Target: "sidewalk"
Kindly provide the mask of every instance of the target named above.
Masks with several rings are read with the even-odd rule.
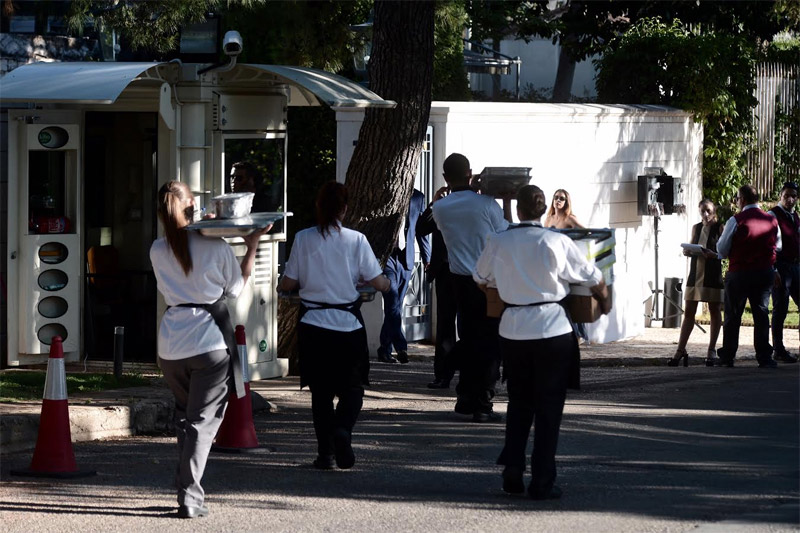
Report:
[[[140,387],[91,393],[74,394],[69,398],[71,434],[73,442],[88,441],[113,437],[148,434],[163,434],[171,431],[173,400],[170,392],[163,383],[149,387]],[[643,335],[623,341],[601,345],[585,344],[581,346],[582,366],[651,366],[664,365],[667,358],[674,354],[679,329],[646,328]],[[0,453],[10,453],[33,449],[37,438],[41,401],[0,404]],[[251,382],[255,412],[280,406],[280,399],[299,391],[299,380],[296,376],[278,379]],[[687,347],[692,364],[702,365],[706,353],[708,336],[695,329]],[[433,345],[411,344],[409,348],[410,365],[419,365],[429,372],[434,350]],[[740,337],[740,348],[737,361],[754,360],[752,328],[742,327]],[[792,346],[792,332],[786,338]]]

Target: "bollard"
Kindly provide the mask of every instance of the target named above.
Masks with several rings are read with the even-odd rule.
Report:
[[[116,326],[114,329],[114,376],[117,380],[121,378],[123,371],[124,340],[124,327],[120,326]]]

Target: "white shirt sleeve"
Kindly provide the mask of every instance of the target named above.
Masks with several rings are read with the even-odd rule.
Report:
[[[299,280],[299,255],[301,255],[302,243],[302,235],[299,231],[295,236],[295,237],[290,255],[284,269],[284,274],[285,276],[294,280]]]
[[[241,267],[231,247],[222,240],[224,247],[222,250],[223,257],[222,268],[223,277],[227,280],[228,284],[224,289],[224,293],[226,297],[237,298],[244,288],[244,280],[241,271]]]
[[[493,269],[493,261],[496,255],[496,242],[489,236],[487,243],[477,261],[473,274],[473,278],[476,283],[488,285],[490,284],[494,285],[495,279]]]
[[[492,226],[494,233],[498,233],[504,231],[508,229],[509,223],[503,216],[503,209],[499,206],[495,200],[492,200],[492,207],[489,211],[490,222]]]
[[[719,259],[723,259],[728,257],[731,249],[733,236],[737,227],[737,220],[732,216],[725,224],[723,232],[717,243],[717,250]]]

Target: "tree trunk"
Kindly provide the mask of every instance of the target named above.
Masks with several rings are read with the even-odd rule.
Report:
[[[345,225],[365,234],[382,264],[388,256],[407,210],[429,117],[433,71],[434,27],[434,1],[395,1],[377,0],[374,7],[373,46],[369,66],[370,88],[383,98],[397,102],[395,109],[367,109],[346,178],[350,198]]]
[[[369,66],[370,89],[385,99],[397,102],[395,109],[367,109],[346,177],[349,196],[349,205],[344,225],[365,234],[382,265],[393,248],[395,238],[405,218],[429,118],[433,72],[434,28],[434,4],[433,0],[417,1],[398,1],[376,0],[374,9],[373,46]],[[282,301],[279,305],[279,355],[290,358],[290,369],[297,368],[296,331],[296,307]]]
[[[568,53],[563,45],[560,49],[558,65],[552,96],[552,102],[557,103],[568,103],[570,99],[576,65],[576,63],[571,54]]]

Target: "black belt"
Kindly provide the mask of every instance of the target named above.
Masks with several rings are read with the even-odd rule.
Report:
[[[200,308],[205,310],[209,313],[222,334],[227,346],[227,349],[230,355],[231,365],[234,381],[234,385],[237,398],[243,398],[246,394],[244,386],[242,364],[239,354],[234,331],[227,306],[224,302],[222,297],[212,304],[202,304],[188,303],[178,304],[173,307],[179,307]]]
[[[346,311],[352,314],[363,327],[365,327],[364,319],[360,310],[362,303],[360,295],[357,300],[353,302],[341,304],[335,304],[313,301],[305,299],[301,299],[300,308],[298,319],[298,323],[309,310],[336,309]],[[310,308],[304,304],[307,303],[316,306]]]

